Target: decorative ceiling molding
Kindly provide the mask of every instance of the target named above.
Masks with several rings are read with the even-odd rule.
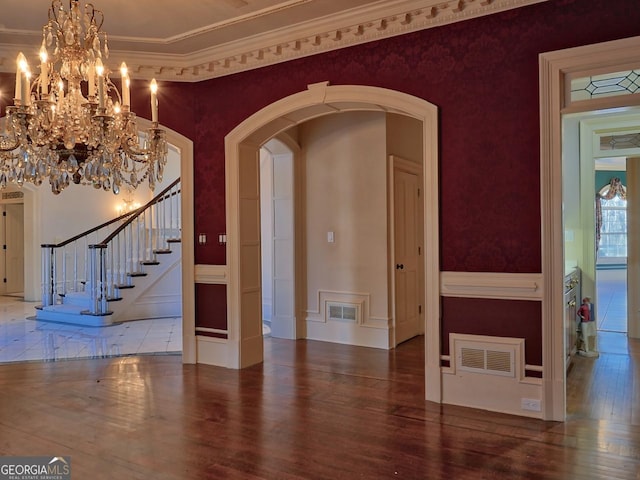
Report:
[[[457,22],[546,1],[541,0],[405,0],[393,2],[385,1],[346,11],[219,45],[215,45],[189,54],[177,54],[145,51],[141,50],[117,50],[118,37],[110,37],[111,54],[110,63],[117,65],[125,59],[132,77],[148,79],[154,77],[160,80],[195,82],[224,76],[355,45]],[[15,71],[15,61],[18,51],[37,51],[37,45],[0,45],[0,71],[10,72]]]

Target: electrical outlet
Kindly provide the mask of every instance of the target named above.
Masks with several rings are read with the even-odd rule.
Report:
[[[535,411],[540,412],[541,410],[541,404],[540,400],[536,399],[532,399],[522,398],[521,401],[521,408],[524,410]]]

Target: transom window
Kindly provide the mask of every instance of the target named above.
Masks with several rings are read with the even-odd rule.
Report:
[[[577,78],[571,80],[571,101],[588,100],[593,98],[611,96],[631,94],[640,92],[640,69],[625,71],[585,77]]]

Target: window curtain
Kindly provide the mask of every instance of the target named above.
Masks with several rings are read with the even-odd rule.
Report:
[[[617,196],[621,199],[626,200],[626,189],[619,178],[615,177],[610,180],[608,188],[604,193],[596,193],[596,252],[598,251],[601,236],[602,220],[602,204],[601,206],[602,199],[609,200]]]

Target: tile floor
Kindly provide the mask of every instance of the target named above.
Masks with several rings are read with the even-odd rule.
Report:
[[[627,332],[627,293],[626,276],[627,272],[625,268],[611,269],[597,270],[596,275],[597,290],[596,307],[596,312],[597,326],[598,330],[614,332]]]
[[[49,361],[107,356],[143,354],[180,354],[182,349],[182,318],[169,318],[134,321],[106,327],[87,327],[38,321],[34,320],[35,308],[41,302],[26,302],[19,296],[0,296],[0,363],[22,361]]]

